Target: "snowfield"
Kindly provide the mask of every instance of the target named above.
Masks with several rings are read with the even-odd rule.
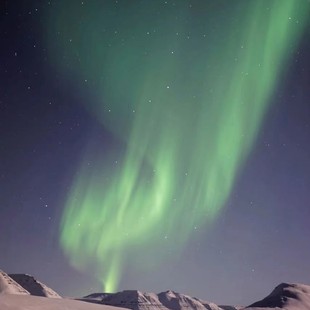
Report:
[[[103,305],[93,304],[81,301],[73,300],[62,298],[50,298],[26,295],[0,294],[0,309],[3,310],[119,310],[123,310],[123,309],[115,307]]]

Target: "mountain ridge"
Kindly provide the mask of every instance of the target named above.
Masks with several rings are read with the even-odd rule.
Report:
[[[159,294],[151,293],[145,293],[138,290],[126,290],[116,293],[96,293],[88,295],[82,298],[83,301],[115,306],[135,310],[182,310],[186,309],[201,310],[219,310],[223,309],[228,310],[234,310],[239,309],[239,307],[231,306],[219,306],[214,303],[193,297],[170,290],[158,293]]]
[[[30,309],[37,310],[45,309],[50,310],[60,310],[64,309],[73,310],[79,309],[84,310],[100,309],[105,310],[127,309],[134,310],[265,310],[279,309],[290,310],[310,310],[310,285],[294,283],[282,283],[275,287],[268,296],[247,306],[220,305],[194,297],[169,290],[159,293],[147,293],[136,290],[126,290],[115,293],[93,293],[81,298],[63,298],[57,293],[42,282],[38,281],[32,276],[28,274],[8,274],[0,270],[0,309],[5,310]]]

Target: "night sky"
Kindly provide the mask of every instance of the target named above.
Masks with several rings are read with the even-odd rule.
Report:
[[[238,0],[234,1],[184,0],[99,1],[95,0],[33,1],[1,1],[0,28],[0,268],[9,273],[30,273],[63,295],[82,296],[92,292],[137,289],[148,292],[159,292],[169,289],[222,304],[248,304],[263,297],[280,282],[296,282],[310,284],[310,195],[310,49],[309,32],[310,3],[305,0]]]

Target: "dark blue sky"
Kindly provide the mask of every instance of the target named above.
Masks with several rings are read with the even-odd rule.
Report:
[[[0,268],[9,273],[30,273],[62,294],[77,296],[100,290],[100,285],[86,272],[82,274],[70,267],[59,245],[59,223],[65,200],[83,148],[90,140],[99,139],[104,142],[104,147],[108,148],[115,142],[79,104],[87,96],[88,90],[78,90],[52,66],[43,33],[44,17],[50,1],[3,1],[1,3],[0,38],[0,196]],[[309,263],[310,259],[309,237],[310,233],[310,53],[309,29],[307,30],[276,91],[257,140],[237,180],[233,191],[221,215],[209,229],[193,235],[180,258],[161,266],[160,270],[137,275],[126,269],[121,289],[137,289],[157,292],[170,289],[219,303],[238,304],[247,304],[263,297],[279,282],[302,282],[310,285]]]

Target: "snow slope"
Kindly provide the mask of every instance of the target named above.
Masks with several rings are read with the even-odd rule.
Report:
[[[14,294],[29,295],[29,292],[27,291],[22,287],[15,281],[4,272],[1,269],[0,271],[0,294]]]
[[[2,294],[0,297],[0,309],[3,310],[124,310],[119,308],[102,305],[88,303],[81,301],[73,300],[62,298],[49,298],[27,295],[29,296],[22,295]]]

